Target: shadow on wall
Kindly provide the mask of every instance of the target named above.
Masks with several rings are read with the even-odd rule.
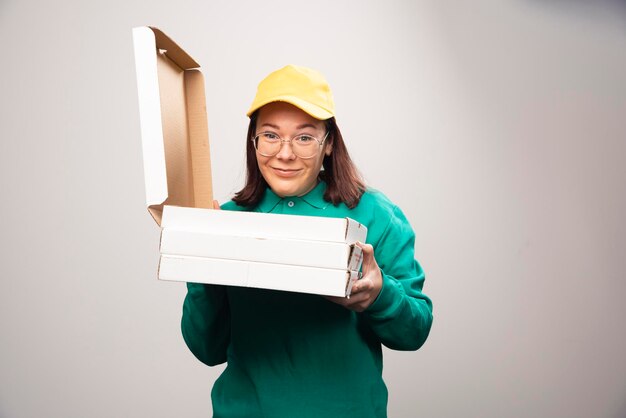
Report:
[[[621,407],[617,409],[617,414],[613,417],[611,418],[626,418],[626,399],[622,401],[622,403]]]
[[[590,13],[593,15],[599,13],[622,13],[626,18],[626,0],[530,0],[530,3],[533,3],[561,10],[566,9],[575,13]]]

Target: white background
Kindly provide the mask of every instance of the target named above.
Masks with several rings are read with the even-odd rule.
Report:
[[[383,191],[405,211],[417,234],[416,253],[428,276],[424,291],[433,298],[435,320],[430,338],[419,352],[385,352],[385,377],[390,390],[390,417],[626,417],[625,237],[626,189],[626,3],[622,1],[511,0],[507,1],[250,1],[36,2],[0,0],[0,134],[0,417],[210,417],[210,388],[223,367],[206,368],[188,352],[178,331],[185,285],[156,281],[159,230],[145,210],[143,175],[131,28],[148,24],[160,27],[202,64],[205,77],[216,197],[223,203],[242,185],[246,111],[262,76],[288,63],[310,66],[324,72],[334,91],[339,122],[351,153],[370,184]]]

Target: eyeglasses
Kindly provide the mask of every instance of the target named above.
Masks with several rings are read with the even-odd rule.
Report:
[[[256,151],[263,156],[268,157],[272,157],[276,155],[280,152],[283,142],[290,142],[294,154],[298,157],[303,159],[307,159],[315,157],[327,138],[329,133],[328,130],[322,140],[308,134],[297,135],[289,140],[284,140],[278,135],[272,132],[267,131],[257,134],[252,140]]]

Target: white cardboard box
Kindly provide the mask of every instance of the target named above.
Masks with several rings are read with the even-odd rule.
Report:
[[[367,235],[367,228],[354,220],[347,218],[327,218],[312,216],[299,216],[249,212],[237,212],[207,209],[187,208],[164,206],[163,214],[160,250],[162,254],[242,260],[349,270],[359,270],[362,257],[360,248],[353,244],[358,241],[364,242]]]
[[[352,284],[361,276],[358,272],[352,271],[256,262],[207,258],[178,256],[162,255],[159,264],[159,277],[163,280],[183,281],[260,288],[343,297],[350,295]]]
[[[259,238],[292,239],[333,242],[352,244],[357,241],[365,242],[367,234],[367,227],[349,218],[331,218],[250,212],[222,211],[181,207],[167,206],[164,212],[162,227],[183,231],[198,232],[222,235],[233,235]]]
[[[203,257],[295,265],[348,270],[353,266],[352,270],[358,270],[356,262],[360,257],[359,251],[360,247],[343,243],[300,240],[271,239],[229,235],[218,235],[196,232],[172,230],[167,228],[162,230],[160,248],[161,254]]]
[[[207,210],[212,207],[212,181],[204,82],[199,64],[171,39],[157,28],[149,27],[133,28],[133,35],[144,163],[147,208],[154,219],[162,227],[163,212],[171,212],[167,221],[172,231],[239,237],[257,236],[259,230],[272,231],[265,239],[284,240],[316,241],[318,245],[351,244],[356,240],[365,242],[366,228],[349,219],[316,218],[316,228],[310,228],[310,217]],[[165,280],[188,281],[225,284],[333,295],[349,295],[352,281],[358,276],[356,265],[360,265],[360,256],[351,258],[353,263],[342,269],[321,268],[208,257],[212,253],[204,251],[205,257],[195,257],[190,254],[171,256],[163,254],[160,261],[159,278]],[[278,252],[281,244],[273,243],[272,252]],[[294,280],[299,277],[318,278],[314,280]],[[217,224],[212,221],[218,217],[224,218]]]
[[[165,206],[162,219],[160,278],[164,280],[194,281],[203,283],[226,284],[332,295],[337,295],[338,289],[342,289],[342,296],[350,294],[353,280],[357,277],[362,261],[362,250],[353,243],[366,240],[367,229],[356,221],[346,218],[332,218],[238,212]],[[314,284],[308,283],[313,275],[319,275],[318,281]]]

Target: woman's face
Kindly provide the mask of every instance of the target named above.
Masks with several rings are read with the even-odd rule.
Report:
[[[262,175],[274,193],[281,197],[292,196],[301,196],[307,193],[317,185],[317,178],[322,166],[324,155],[330,155],[332,150],[331,144],[324,143],[324,147],[319,147],[319,151],[313,158],[305,159],[300,158],[293,153],[291,143],[283,142],[279,152],[274,157],[266,157],[256,153],[258,165]],[[288,140],[298,135],[307,134],[315,137],[321,140],[326,134],[324,121],[316,119],[293,105],[283,102],[275,102],[263,106],[259,112],[256,128],[256,133],[268,131],[275,133],[284,140]]]

